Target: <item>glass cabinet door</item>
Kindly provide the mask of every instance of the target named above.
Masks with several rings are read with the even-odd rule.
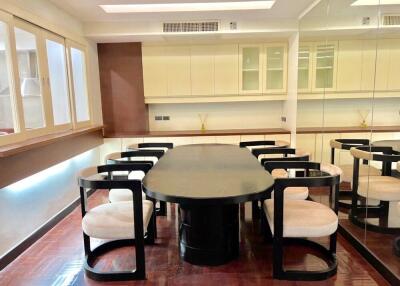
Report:
[[[287,64],[287,56],[286,45],[280,44],[278,45],[269,45],[265,47],[265,73],[264,92],[268,93],[279,92],[286,92]]]
[[[299,47],[298,58],[298,90],[301,91],[310,91],[311,87],[311,82],[310,84],[311,76],[311,47],[309,46],[301,46]]]
[[[240,57],[241,55],[240,64],[240,89],[242,93],[260,93],[261,91],[260,85],[261,81],[261,63],[260,54],[261,50],[260,46],[242,46],[240,49]]]
[[[323,43],[321,44],[316,44],[315,51],[315,71],[314,86],[315,90],[327,89],[331,89],[331,90],[335,88],[335,84],[334,79],[335,79],[336,63],[336,52],[337,46],[333,43]]]

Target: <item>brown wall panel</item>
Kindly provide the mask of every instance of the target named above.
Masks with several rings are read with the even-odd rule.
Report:
[[[103,137],[101,128],[96,130],[78,135],[79,136],[71,136],[48,145],[39,146],[35,148],[6,157],[0,157],[0,188],[7,186],[15,182],[34,174],[58,163],[62,162],[88,150],[95,148],[103,143]]]
[[[117,133],[120,134],[128,134],[134,132],[141,132],[148,131],[149,127],[148,118],[148,109],[144,102],[143,77],[141,43],[103,43],[98,45],[98,50],[101,90],[104,131],[105,136]]]

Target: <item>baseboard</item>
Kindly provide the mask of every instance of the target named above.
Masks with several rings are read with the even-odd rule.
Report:
[[[78,198],[48,221],[38,229],[8,252],[0,258],[0,270],[4,269],[5,267],[13,261],[27,249],[38,240],[42,237],[57,224],[69,214],[78,206],[80,205],[80,198]],[[93,190],[88,191],[88,197],[95,191]]]
[[[360,241],[356,238],[349,232],[339,224],[339,233],[358,251],[376,270],[392,285],[400,285],[400,279],[377,257]]]

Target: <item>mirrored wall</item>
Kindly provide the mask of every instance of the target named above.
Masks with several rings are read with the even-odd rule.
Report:
[[[298,89],[297,147],[305,149],[312,153],[313,160],[326,164],[332,163],[340,167],[342,181],[339,195],[340,219],[340,227],[349,238],[360,243],[363,249],[367,251],[385,267],[398,279],[400,275],[400,258],[395,249],[396,236],[400,236],[400,180],[397,169],[397,163],[400,139],[400,5],[386,5],[387,2],[358,0],[322,0],[303,16],[300,22]],[[322,194],[314,195],[315,200],[327,200]]]

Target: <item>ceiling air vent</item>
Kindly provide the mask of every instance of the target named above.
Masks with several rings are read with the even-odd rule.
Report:
[[[400,14],[395,14],[397,15],[392,14],[394,15],[383,15],[383,23],[382,21],[383,26],[400,26]]]
[[[167,32],[165,33],[172,32],[205,32],[218,31],[219,29],[219,22],[217,21],[211,21],[207,22],[181,22],[163,23],[163,32]]]

